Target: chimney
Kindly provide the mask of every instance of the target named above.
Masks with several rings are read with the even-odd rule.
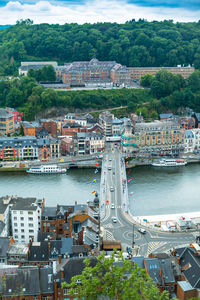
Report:
[[[50,256],[50,247],[51,245],[49,241],[48,244],[48,252]]]
[[[59,257],[59,263],[60,265],[61,261],[62,256],[61,255],[57,256]]]
[[[64,270],[65,269],[61,268],[61,280],[65,279],[64,278]]]

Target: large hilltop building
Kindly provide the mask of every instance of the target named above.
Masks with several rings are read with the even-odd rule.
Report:
[[[51,61],[47,62],[21,62],[21,66],[19,68],[19,75],[27,75],[29,69],[32,68],[35,70],[39,70],[46,65],[52,65],[55,69],[57,81],[66,85],[70,87],[83,86],[83,87],[87,84],[96,84],[100,86],[105,85],[121,86],[125,86],[129,85],[133,82],[137,82],[140,81],[141,77],[146,74],[150,74],[155,75],[158,71],[162,70],[166,70],[176,75],[179,74],[186,78],[196,70],[192,66],[183,67],[179,65],[176,67],[127,67],[120,64],[115,61],[100,61],[94,58],[89,61],[77,61],[58,66],[56,62]]]

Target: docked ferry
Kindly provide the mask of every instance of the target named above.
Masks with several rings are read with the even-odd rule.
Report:
[[[187,161],[183,159],[163,159],[161,160],[160,160],[156,162],[152,163],[152,166],[159,167],[169,167],[184,166],[187,164]]]
[[[34,167],[33,167],[26,171],[27,173],[36,174],[55,174],[60,173],[58,174],[66,173],[67,169],[66,168],[62,168],[56,165],[40,165],[42,166]]]

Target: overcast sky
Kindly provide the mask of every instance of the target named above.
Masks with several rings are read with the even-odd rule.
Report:
[[[200,18],[200,0],[50,0],[46,1],[32,0],[11,0],[0,0],[0,25],[11,24],[15,24],[17,20],[30,18],[36,23],[57,23],[61,24],[74,22],[81,24],[88,22],[89,23],[104,22],[114,22],[123,23],[129,20],[134,19],[138,20],[139,18],[146,19],[150,21],[155,20],[167,20],[172,19],[176,22],[185,22],[198,21]]]

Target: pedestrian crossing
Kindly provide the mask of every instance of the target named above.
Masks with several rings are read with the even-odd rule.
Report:
[[[106,232],[106,240],[114,240],[113,234],[111,232],[107,231]]]
[[[150,242],[148,243],[147,256],[151,253],[155,251],[157,249],[165,245],[166,244],[168,243],[166,242],[162,242],[163,241],[159,242]]]

